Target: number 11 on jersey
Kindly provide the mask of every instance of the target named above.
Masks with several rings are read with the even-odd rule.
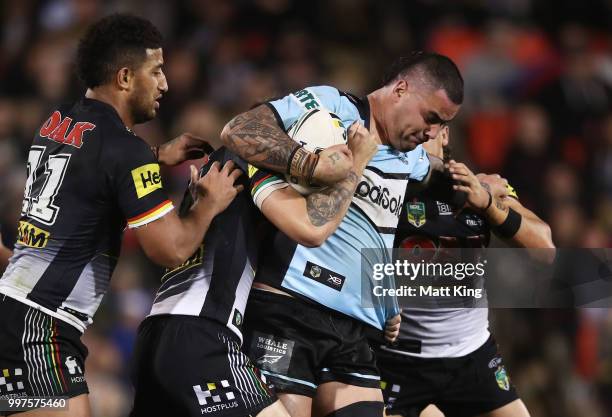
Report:
[[[27,177],[21,214],[29,216],[45,224],[50,225],[54,224],[60,207],[55,206],[53,202],[60,189],[71,155],[65,154],[50,155],[44,165],[44,172],[39,170],[46,148],[45,146],[32,146],[28,156],[27,167]]]

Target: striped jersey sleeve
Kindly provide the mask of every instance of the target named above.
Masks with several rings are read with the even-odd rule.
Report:
[[[154,156],[147,144],[141,139],[135,136],[125,138],[124,149],[116,153],[115,157],[116,163],[113,177],[118,206],[127,222],[128,228],[136,228],[147,224],[162,217],[173,209],[173,204],[168,198],[163,187],[159,164],[155,160]]]
[[[261,209],[262,205],[266,198],[270,196],[275,191],[287,187],[289,184],[283,179],[276,174],[273,174],[267,170],[261,169],[249,164],[248,169],[249,185],[252,198],[256,206]]]

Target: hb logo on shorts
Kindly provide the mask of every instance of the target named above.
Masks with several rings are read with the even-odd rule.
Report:
[[[203,390],[200,385],[194,385],[193,389],[197,397],[198,401],[201,406],[204,406],[208,404],[208,399],[211,399],[213,403],[219,403],[223,401],[221,397],[222,391],[226,391],[225,394],[227,401],[235,400],[235,394],[231,391],[226,388],[229,388],[229,384],[227,380],[221,380],[220,382],[221,388],[217,388],[216,383],[207,383],[206,386],[207,390]]]
[[[2,375],[0,378],[0,394],[4,392],[9,393],[15,390],[15,388],[18,390],[23,390],[24,386],[22,381],[15,381],[15,386],[11,383],[7,382],[7,379],[11,377],[10,370],[8,369],[2,369]],[[13,375],[15,377],[22,377],[23,373],[21,368],[15,368]]]

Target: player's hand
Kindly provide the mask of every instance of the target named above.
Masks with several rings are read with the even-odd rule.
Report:
[[[187,160],[203,158],[208,153],[210,153],[214,150],[211,146],[205,139],[190,133],[183,133],[183,134],[164,144],[159,147],[158,161],[162,164],[169,166],[173,166],[181,163]]]
[[[243,185],[235,185],[235,182],[243,172],[236,167],[232,161],[227,161],[221,170],[219,162],[214,162],[206,174],[195,182],[195,190],[203,206],[212,211],[215,215],[220,213],[225,210],[237,195],[240,192],[244,189]],[[197,171],[192,164],[191,169],[193,180],[194,170],[197,179]]]
[[[476,176],[465,164],[451,160],[448,165],[449,171],[456,183],[453,187],[454,190],[462,191],[467,194],[467,198],[466,205],[471,208],[476,210],[483,211],[487,209],[492,195],[480,182]]]
[[[508,188],[507,190],[508,181],[504,178],[497,174],[492,174],[488,175],[483,173],[476,174],[476,176],[482,186],[486,188],[492,194],[493,198],[502,199],[506,198],[508,195]]]
[[[319,159],[313,174],[313,182],[318,184],[327,185],[332,185],[345,179],[348,175],[353,166],[353,157],[348,145],[341,144],[332,146],[325,149],[319,153]]]
[[[348,138],[347,142],[349,148],[353,155],[354,165],[365,167],[367,164],[377,151],[377,146],[380,142],[377,135],[370,133],[368,129],[358,122],[354,122],[349,128],[347,134]]]
[[[389,342],[394,342],[399,335],[401,320],[401,315],[399,314],[387,320],[385,326],[385,339]]]

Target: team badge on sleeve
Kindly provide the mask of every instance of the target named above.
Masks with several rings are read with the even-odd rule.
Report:
[[[155,163],[146,164],[131,171],[137,195],[139,199],[149,194],[155,190],[162,188],[162,184],[159,165]]]

